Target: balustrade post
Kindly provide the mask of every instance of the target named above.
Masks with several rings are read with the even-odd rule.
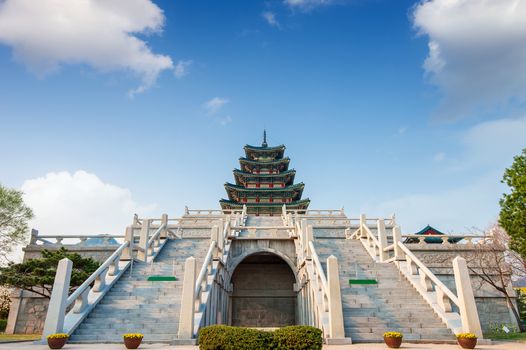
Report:
[[[360,238],[364,237],[364,236],[366,233],[364,229],[364,227],[366,224],[366,216],[365,214],[361,214],[360,217]]]
[[[307,250],[307,253],[306,258],[311,258],[311,252],[309,246],[309,242],[313,241],[313,227],[312,225],[308,225],[306,228],[306,231],[305,236],[306,240],[304,242],[306,246]]]
[[[194,316],[196,269],[196,261],[194,257],[190,257],[186,259],[185,264],[183,286],[181,303],[180,320],[178,334],[178,339],[192,339],[194,336]]]
[[[345,337],[341,297],[340,287],[338,265],[338,259],[332,254],[327,260],[327,282],[328,286],[329,312],[329,330],[330,338],[343,338]]]
[[[161,225],[164,225],[164,229],[161,232],[159,236],[161,238],[167,238],[168,232],[168,215],[166,214],[162,214],[161,219]]]
[[[128,244],[123,250],[121,257],[122,260],[132,260],[133,258],[133,248],[134,242],[133,231],[133,227],[129,225],[126,229],[125,234],[125,241],[129,243]]]
[[[394,251],[394,255],[396,260],[400,260],[403,256],[403,254],[402,250],[399,245],[401,241],[401,231],[400,226],[394,226],[393,229],[393,235]]]
[[[216,249],[214,249],[213,258],[214,259],[218,259],[220,256],[220,252],[218,248],[220,239],[220,231],[218,226],[213,226],[211,230],[211,242],[214,241],[216,242]]]
[[[35,245],[37,243],[38,237],[38,230],[34,229],[31,229],[31,232],[30,245]]]
[[[475,334],[479,339],[483,338],[479,317],[474,296],[469,272],[465,258],[458,256],[453,261],[453,268],[455,279],[456,290],[459,303],[460,316],[461,316],[463,332]]]
[[[63,329],[69,291],[71,275],[73,263],[67,257],[59,261],[57,268],[52,290],[43,331],[42,334],[42,342],[46,342],[46,337],[51,334],[58,333],[62,333]]]
[[[418,268],[417,266],[409,255],[406,255],[406,262],[408,270],[410,275],[414,275],[418,274]]]
[[[387,245],[387,235],[385,227],[385,223],[383,219],[378,219],[377,222],[378,237],[379,245],[379,257],[381,262],[382,262],[388,259],[388,252],[385,252],[384,249]]]
[[[148,262],[147,261],[149,250],[148,244],[149,238],[149,233],[150,229],[151,219],[143,219],[140,235],[139,244],[138,259],[144,262]]]

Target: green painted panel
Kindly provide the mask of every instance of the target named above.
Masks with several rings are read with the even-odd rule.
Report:
[[[154,282],[165,281],[177,281],[177,278],[174,276],[151,276],[146,280]]]
[[[350,279],[349,282],[349,284],[359,284],[363,285],[374,284],[378,284],[378,281],[374,279]]]

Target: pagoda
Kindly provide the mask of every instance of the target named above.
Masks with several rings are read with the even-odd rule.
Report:
[[[223,212],[229,213],[233,210],[240,210],[246,205],[248,214],[259,215],[280,215],[284,204],[286,205],[287,209],[296,210],[303,214],[310,203],[310,199],[301,199],[304,183],[293,184],[296,172],[294,169],[289,169],[290,158],[284,156],[285,146],[281,145],[273,147],[268,146],[266,138],[266,131],[264,131],[263,140],[261,147],[248,145],[244,145],[245,157],[239,158],[240,168],[233,171],[236,184],[224,183],[228,198],[219,201]]]

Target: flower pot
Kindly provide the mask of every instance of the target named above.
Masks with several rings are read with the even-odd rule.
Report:
[[[402,341],[403,338],[399,337],[384,337],[384,341],[386,345],[390,348],[400,348]]]
[[[133,337],[135,338],[128,337],[124,337],[124,343],[127,349],[137,349],[140,345],[142,341],[142,338]]]
[[[48,345],[50,349],[61,349],[66,343],[68,339],[69,338],[48,338],[47,341]]]
[[[457,341],[460,346],[465,349],[474,349],[477,343],[477,338],[457,338]]]

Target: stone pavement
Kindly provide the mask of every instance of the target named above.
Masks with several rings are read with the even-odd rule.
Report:
[[[67,350],[122,350],[126,348],[121,344],[68,344],[62,349]],[[401,349],[422,350],[458,350],[461,348],[457,345],[439,344],[403,344]],[[480,345],[475,348],[479,350],[526,350],[526,343],[502,342],[491,345]],[[333,346],[324,346],[324,350],[356,350],[387,349],[386,345],[382,344],[353,344],[355,345]],[[0,344],[0,350],[48,350],[47,345],[35,345],[29,342],[20,343]],[[170,346],[162,344],[142,344],[139,349],[172,350],[198,350],[198,346]]]

